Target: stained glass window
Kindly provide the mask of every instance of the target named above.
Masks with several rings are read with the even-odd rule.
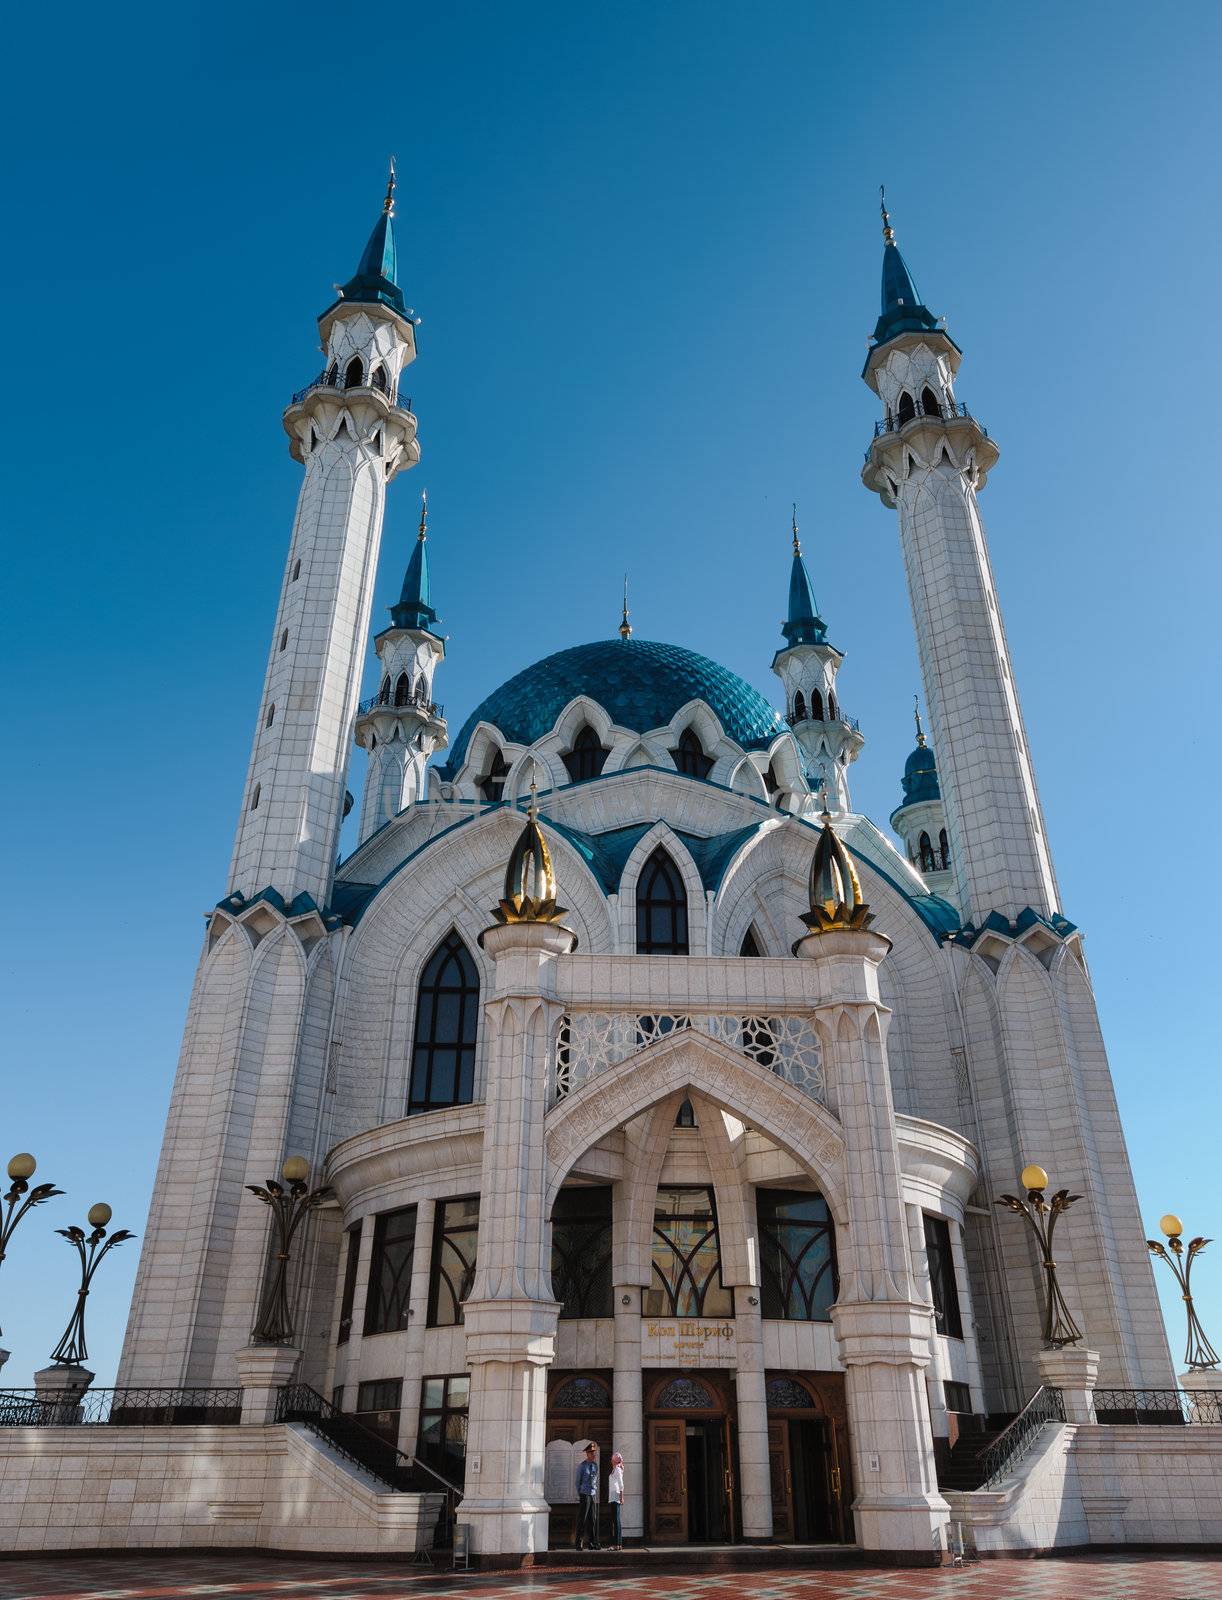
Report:
[[[666,851],[658,847],[642,868],[637,886],[637,952],[670,955],[688,955],[688,910],[685,890],[677,868]]]
[[[655,1405],[657,1409],[719,1409],[717,1401],[712,1393],[704,1384],[693,1378],[684,1377],[672,1380],[657,1395]]]
[[[757,1192],[757,1213],[761,1246],[762,1315],[769,1319],[828,1321],[837,1291],[833,1223],[825,1199],[818,1193],[760,1188]]]
[[[478,1241],[479,1197],[474,1195],[439,1202],[436,1209],[434,1244],[431,1266],[428,1323],[430,1327],[455,1325],[462,1323],[462,1303],[469,1294],[474,1279]]]
[[[408,1114],[472,1102],[479,1004],[479,976],[473,960],[457,931],[451,931],[440,943],[422,971],[418,993]]]
[[[370,1273],[363,1330],[366,1335],[402,1330],[408,1326],[410,1289],[417,1208],[413,1206],[379,1214],[376,1219],[370,1265]]]
[[[613,1315],[611,1268],[612,1246],[612,1192],[609,1186],[586,1187],[578,1186],[561,1189],[553,1208],[551,1272],[554,1297],[561,1302],[561,1318],[606,1317]]]
[[[650,1287],[644,1291],[643,1309],[646,1315],[684,1317],[728,1317],[734,1314],[732,1291],[722,1284],[719,1242],[711,1189],[703,1187],[671,1187],[658,1189],[652,1243],[652,1275]]]
[[[588,1376],[577,1376],[564,1381],[553,1391],[548,1408],[553,1412],[584,1410],[603,1410],[611,1408],[611,1398],[608,1385],[600,1379]]]
[[[771,1409],[801,1409],[806,1410],[815,1409],[810,1395],[803,1385],[794,1379],[785,1377],[777,1377],[766,1380],[766,1406]]]

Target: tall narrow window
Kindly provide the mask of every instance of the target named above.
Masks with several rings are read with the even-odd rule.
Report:
[[[297,558],[292,569],[291,577],[291,581],[297,581],[300,576],[301,568],[301,559]]]
[[[346,1343],[350,1338],[359,1259],[362,1226],[359,1222],[346,1230],[346,1252],[336,1344]]]
[[[417,1456],[449,1482],[460,1486],[464,1484],[469,1398],[469,1375],[464,1374],[444,1377],[426,1377],[422,1384]]]
[[[719,1239],[711,1189],[703,1187],[659,1187],[656,1200],[652,1246],[652,1283],[643,1296],[643,1310],[647,1316],[698,1317],[730,1317],[734,1315],[732,1291],[722,1284]]]
[[[324,381],[327,386],[336,386],[338,381],[338,367],[336,362],[332,361],[326,371]]]
[[[950,850],[947,830],[944,828],[939,831],[939,850],[940,866],[942,870],[947,870],[950,865]]]
[[[945,1219],[924,1213],[924,1233],[934,1311],[935,1325],[937,1333],[956,1338],[963,1338],[963,1331],[951,1245],[949,1224]]]
[[[912,396],[905,390],[900,396],[897,408],[897,421],[900,427],[912,420],[916,413],[915,405]]]
[[[833,692],[829,689],[827,700],[829,720],[836,720],[838,716],[836,701]]]
[[[667,852],[659,846],[644,865],[637,883],[637,952],[670,955],[688,955],[688,915],[686,895],[678,870]]]
[[[382,705],[388,704],[390,700],[391,690],[391,681],[388,675],[383,677],[379,690],[378,697],[378,703]]]
[[[680,736],[677,746],[669,752],[678,771],[686,775],[702,779],[707,778],[715,763],[706,754],[695,732],[689,727]]]
[[[473,960],[457,931],[451,931],[440,943],[424,967],[419,984],[408,1111],[408,1115],[441,1107],[468,1103],[472,1100],[479,1001],[479,976]]]
[[[802,692],[798,691],[795,696],[793,710],[793,721],[798,722],[805,720],[807,715],[806,702]]]
[[[927,386],[922,389],[921,403],[924,414],[931,417],[941,417],[941,407],[932,390]]]
[[[810,715],[813,720],[822,721],[824,717],[823,701],[821,691],[813,688],[810,694]]]
[[[479,1196],[473,1195],[437,1203],[433,1250],[431,1264],[428,1327],[457,1325],[463,1321],[462,1303],[469,1294],[474,1279],[478,1242]]]
[[[375,1223],[363,1332],[368,1335],[403,1330],[408,1326],[410,1290],[414,1252],[416,1209],[414,1205],[377,1215]]]
[[[358,1386],[355,1415],[362,1425],[392,1446],[397,1447],[399,1428],[402,1379],[362,1381]]]
[[[282,631],[279,643],[279,651],[282,652],[287,648],[289,634],[287,628]]]
[[[935,870],[935,859],[932,844],[928,833],[923,830],[919,836],[918,848],[920,868],[922,872],[931,872]]]
[[[578,733],[569,752],[562,757],[572,783],[598,776],[602,771],[609,752],[602,744],[595,730],[587,724]]]
[[[770,1318],[805,1321],[827,1321],[837,1293],[833,1223],[824,1196],[811,1192],[758,1188],[757,1211],[760,1241],[762,1316]]]
[[[345,373],[345,388],[360,386],[363,381],[363,368],[359,357],[353,357],[348,364]]]
[[[504,791],[504,781],[509,769],[499,748],[491,753],[488,766],[483,777],[477,782],[480,794],[484,800],[491,803],[501,801]]]
[[[609,1186],[573,1186],[561,1190],[553,1207],[551,1268],[553,1297],[561,1303],[560,1318],[607,1317],[613,1316],[611,1269],[612,1253],[612,1192]]]
[[[256,783],[253,790],[249,808],[252,812],[259,807],[261,793],[261,784]]]
[[[387,393],[387,380],[384,368],[380,363],[373,367],[370,378],[370,385],[383,393]]]
[[[409,704],[411,690],[408,675],[404,672],[398,676],[395,684],[394,699],[394,704],[397,708]]]

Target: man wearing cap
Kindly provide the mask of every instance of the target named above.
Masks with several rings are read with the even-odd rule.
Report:
[[[597,1509],[598,1471],[596,1448],[592,1442],[585,1445],[584,1458],[578,1466],[576,1484],[579,1501],[575,1548],[580,1551],[584,1539],[587,1549],[599,1549]]]

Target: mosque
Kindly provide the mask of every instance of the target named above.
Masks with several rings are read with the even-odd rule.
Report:
[[[305,1385],[462,1491],[456,1517],[476,1552],[512,1558],[574,1537],[574,1465],[586,1440],[626,1458],[626,1540],[842,1542],[901,1557],[945,1547],[949,1514],[943,1477],[958,1442],[1064,1377],[1071,1351],[1040,1351],[1042,1261],[1023,1225],[994,1202],[1035,1159],[1082,1199],[1058,1238],[1057,1265],[1102,1384],[1166,1390],[1174,1379],[1079,928],[1060,898],[978,501],[999,448],[956,391],[962,351],[920,297],[884,212],[881,309],[861,375],[879,404],[861,481],[897,517],[927,706],[888,830],[853,809],[849,778],[864,736],[842,700],[842,655],[814,594],[795,523],[783,638],[758,641],[778,680],[772,700],[704,654],[634,635],[626,604],[619,636],[560,648],[491,691],[453,731],[437,698],[447,650],[431,588],[426,514],[388,624],[372,634],[377,687],[361,702],[387,486],[418,462],[417,423],[402,390],[417,338],[396,265],[393,183],[358,268],[319,320],[326,362],[283,414],[291,455],[303,468],[225,893],[208,916],[118,1381],[148,1387],[232,1385],[245,1371],[271,1249],[266,1217],[246,1191],[300,1154],[330,1191],[299,1231],[289,1272],[293,1341],[263,1350],[269,1381]],[[336,865],[354,745],[365,757],[357,848]]]

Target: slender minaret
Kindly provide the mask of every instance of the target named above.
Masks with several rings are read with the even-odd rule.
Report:
[[[398,284],[393,226],[395,181],[393,164],[384,206],[355,274],[319,321],[326,366],[317,379],[294,398],[283,416],[292,456],[305,468],[275,623],[230,872],[229,889],[249,899],[269,887],[290,903],[304,894],[323,907],[328,900],[345,800],[347,767],[381,536],[386,482],[419,459],[415,418],[398,393],[402,372],[415,356],[415,331]]]
[[[785,687],[787,717],[804,755],[810,787],[814,794],[826,790],[826,803],[834,815],[851,811],[847,771],[865,743],[855,719],[845,716],[839,702],[835,679],[845,656],[828,642],[826,624],[821,618],[801,549],[795,506],[792,521],[792,559],[787,620],[781,626],[787,645],[775,654],[772,665]]]
[[[449,739],[441,708],[432,700],[433,673],[445,654],[445,640],[433,630],[438,616],[432,605],[427,540],[427,492],[422,497],[419,531],[397,604],[390,608],[392,625],[377,635],[373,643],[380,662],[380,685],[376,697],[362,708],[354,729],[355,742],[369,754],[359,833],[360,843],[425,794],[425,766],[435,750],[445,747]]]
[[[984,429],[955,398],[953,385],[962,353],[918,297],[885,210],[882,305],[863,375],[885,407],[862,474],[864,484],[897,510],[921,667],[949,825],[958,903],[964,918],[978,925],[993,911],[1014,920],[1027,906],[1046,916],[1061,909],[977,498],[999,453]]]
[[[931,892],[954,901],[954,879],[951,865],[953,854],[941,795],[935,756],[927,741],[921,722],[918,699],[914,696],[914,715],[916,727],[916,746],[907,759],[902,779],[903,799],[891,815],[891,823],[904,842],[909,860],[925,880]]]

